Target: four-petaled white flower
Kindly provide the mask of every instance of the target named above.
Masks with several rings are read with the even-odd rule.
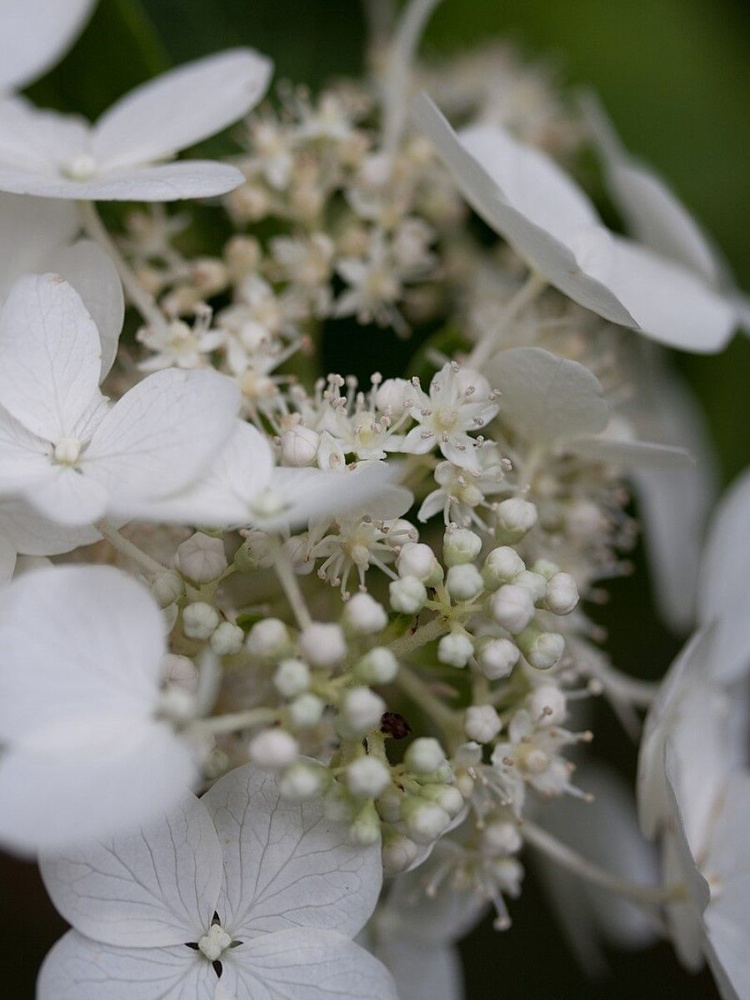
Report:
[[[477,452],[478,441],[469,436],[469,432],[481,429],[495,417],[498,411],[495,394],[486,378],[474,370],[461,368],[455,364],[446,364],[432,379],[427,394],[416,384],[405,391],[411,415],[420,425],[408,432],[401,445],[401,451],[413,454],[425,454],[437,446],[445,458],[463,468],[479,472],[481,465]]]
[[[222,777],[200,800],[190,795],[141,832],[41,861],[43,877],[54,903],[74,927],[52,950],[40,971],[38,1000],[115,1000],[135,996],[147,1000],[170,997],[181,1000],[397,1000],[396,990],[386,968],[352,940],[375,909],[382,879],[379,844],[365,847],[347,842],[348,826],[325,818],[322,800],[297,805],[281,800],[275,778],[249,764]]]
[[[165,371],[149,376],[123,396],[110,410],[99,388],[102,351],[98,331],[76,291],[58,275],[21,277],[11,292],[0,315],[0,495],[21,495],[42,515],[62,524],[79,525],[92,524],[107,513],[130,517],[129,504],[174,493],[193,482],[230,435],[239,407],[239,392],[229,379],[213,371]]]
[[[499,127],[488,125],[472,126],[457,135],[433,103],[423,93],[414,107],[417,121],[431,139],[473,209],[508,242],[531,269],[576,302],[614,323],[635,329],[658,341],[687,351],[716,352],[726,344],[737,322],[736,308],[690,269],[606,229],[588,196],[546,154],[517,142]]]
[[[43,197],[82,200],[168,201],[223,194],[242,184],[245,178],[234,166],[208,161],[160,162],[226,128],[251,110],[264,94],[272,71],[269,60],[249,49],[238,49],[212,56],[173,70],[141,86],[114,104],[93,127],[79,117],[39,110],[19,100],[7,100],[0,104],[0,190]]]
[[[22,853],[58,849],[131,828],[169,808],[196,776],[196,753],[162,715],[161,662],[167,651],[164,618],[155,601],[140,583],[113,567],[83,566],[40,569],[13,581],[3,592],[0,607],[0,739],[5,747],[0,764],[0,842]]]
[[[500,351],[487,366],[488,376],[499,390],[500,414],[523,439],[541,454],[558,451],[575,454],[587,459],[612,463],[626,467],[633,465],[684,467],[691,465],[691,458],[684,449],[636,440],[623,434],[623,428],[614,421],[611,405],[605,397],[603,388],[596,376],[581,364],[536,347],[520,347]]]
[[[0,95],[21,89],[41,76],[58,61],[75,39],[97,0],[3,0],[0,16]]]

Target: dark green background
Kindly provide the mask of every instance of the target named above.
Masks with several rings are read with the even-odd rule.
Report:
[[[501,33],[512,36],[532,54],[551,53],[570,82],[591,84],[600,92],[630,149],[653,163],[667,176],[724,250],[742,286],[750,290],[750,10],[742,0],[445,0],[428,30],[425,47],[434,51],[451,51]],[[236,44],[250,44],[275,58],[279,75],[318,86],[330,74],[356,73],[360,67],[364,30],[357,0],[102,0],[90,26],[65,63],[31,90],[37,101],[95,116],[126,89],[166,66]],[[613,977],[599,984],[586,982],[569,955],[530,877],[523,899],[512,907],[515,928],[500,937],[484,927],[465,947],[469,1000],[647,1000],[652,997],[713,998],[717,994],[708,976],[690,977],[680,971],[667,945],[638,956],[612,956]],[[3,886],[0,914],[0,981],[7,997],[22,1000],[32,998],[34,972],[47,948],[63,928],[47,903],[33,867],[0,859]],[[719,358],[683,357],[676,359],[704,402],[727,481],[750,461],[750,342],[740,336]],[[642,571],[634,579],[615,584],[613,622],[622,622],[625,609],[638,616],[639,628],[613,627],[611,647],[620,663],[642,673],[660,673],[667,665],[678,643],[660,628],[649,608],[647,587]],[[627,768],[633,765],[610,718],[600,741]]]

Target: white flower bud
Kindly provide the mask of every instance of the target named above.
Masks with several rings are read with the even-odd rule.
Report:
[[[558,725],[564,721],[567,713],[567,700],[562,690],[554,684],[542,684],[531,693],[528,698],[529,711],[535,724]]]
[[[292,536],[283,543],[283,551],[292,568],[297,575],[308,575],[315,569],[315,560],[310,556],[309,541],[307,533],[304,534]]]
[[[299,750],[297,742],[289,733],[279,728],[272,728],[261,732],[252,738],[248,746],[248,754],[251,759],[262,768],[277,769],[289,767],[296,760]]]
[[[161,608],[166,608],[182,597],[185,592],[184,582],[179,573],[174,570],[166,570],[157,574],[151,584],[150,592]]]
[[[219,625],[221,620],[218,612],[210,605],[204,602],[196,602],[186,606],[183,611],[183,627],[186,637],[204,640],[209,638]]]
[[[559,567],[554,563],[546,559],[540,559],[536,561],[532,567],[533,572],[538,573],[543,576],[549,581],[559,570]]]
[[[306,663],[298,659],[291,658],[281,661],[272,680],[276,689],[284,698],[292,698],[306,691],[310,684],[310,669]]]
[[[382,859],[384,874],[391,876],[404,872],[415,862],[419,852],[419,847],[414,841],[401,834],[393,833],[384,838],[382,850]]]
[[[492,550],[486,557],[482,573],[485,584],[489,589],[496,590],[502,585],[511,581],[520,573],[525,570],[524,562],[515,550],[507,546],[502,546]]]
[[[403,793],[399,791],[391,784],[382,792],[378,799],[377,806],[379,814],[384,822],[395,824],[401,819],[401,806],[403,798]]]
[[[346,693],[341,705],[339,722],[345,732],[358,736],[379,727],[382,716],[386,710],[386,704],[383,699],[366,687],[357,687]]]
[[[195,694],[178,685],[169,684],[162,692],[159,705],[160,714],[167,717],[173,721],[183,722],[195,718],[197,711],[197,700]]]
[[[388,620],[387,613],[384,607],[367,593],[358,593],[349,600],[344,609],[341,619],[344,629],[351,634],[359,636],[367,636],[376,634],[381,631],[387,626]]]
[[[548,581],[545,598],[545,607],[556,615],[567,615],[575,609],[579,597],[576,583],[572,575],[562,572],[557,572]]]
[[[245,638],[242,628],[232,623],[225,621],[220,624],[210,638],[209,643],[212,650],[218,656],[231,656],[236,655],[242,650]]]
[[[414,740],[407,750],[404,759],[407,770],[415,774],[432,774],[438,771],[446,761],[446,755],[439,741],[431,737],[421,737]]]
[[[462,633],[453,632],[442,637],[438,643],[437,656],[439,662],[458,668],[462,668],[466,666],[474,651],[473,644],[468,636]]]
[[[169,653],[162,658],[162,678],[165,684],[172,686],[178,686],[193,694],[198,690],[198,670],[193,660],[185,656]]]
[[[238,568],[244,572],[259,568],[268,568],[272,566],[276,557],[276,548],[268,534],[259,530],[251,530],[243,533],[245,541],[235,554],[234,561]]]
[[[312,623],[304,629],[299,639],[301,652],[310,664],[317,667],[329,667],[338,664],[345,658],[347,651],[347,645],[343,631],[340,626],[334,623]]]
[[[415,396],[414,388],[409,381],[400,378],[386,379],[378,389],[375,398],[377,408],[395,419],[401,417]]]
[[[345,774],[346,784],[350,792],[356,796],[368,798],[376,798],[391,784],[391,774],[390,769],[383,761],[371,756],[363,756],[346,767]]]
[[[285,466],[301,467],[313,465],[316,460],[320,437],[317,432],[298,423],[281,435],[281,460]]]
[[[448,571],[445,583],[447,591],[454,601],[468,601],[475,597],[484,587],[483,579],[481,573],[473,563],[467,563],[451,566]]]
[[[261,658],[272,658],[280,655],[289,648],[290,644],[289,634],[286,625],[278,619],[269,618],[254,624],[247,636],[246,643],[246,649],[249,654]]]
[[[497,507],[497,538],[506,543],[514,543],[522,539],[537,522],[538,518],[537,510],[535,504],[518,497],[503,500]]]
[[[516,824],[510,821],[497,820],[487,824],[482,833],[482,853],[489,857],[501,857],[516,853],[522,846],[522,839]]]
[[[565,532],[572,542],[584,543],[593,539],[601,532],[605,524],[605,519],[600,509],[593,502],[581,500],[571,504],[564,518]]]
[[[493,594],[488,603],[488,612],[494,620],[512,634],[520,633],[527,627],[534,617],[535,609],[532,595],[526,588],[512,584],[506,584]]]
[[[196,532],[178,547],[175,557],[175,565],[188,578],[198,583],[203,583],[215,580],[225,571],[228,565],[223,541],[200,532]]]
[[[462,795],[458,788],[454,785],[440,784],[431,784],[423,786],[419,796],[438,805],[452,818],[455,818],[461,811],[464,807],[464,800]]]
[[[541,602],[547,593],[547,581],[544,576],[534,572],[524,570],[515,577],[513,581],[514,584],[526,588],[530,593],[535,604]]]
[[[324,766],[299,761],[293,764],[284,772],[279,781],[279,790],[282,797],[290,801],[299,802],[307,801],[320,794],[328,783],[329,773]]]
[[[464,722],[464,730],[468,738],[479,743],[489,743],[497,736],[503,725],[494,707],[489,705],[470,706],[466,711]]]
[[[473,562],[481,551],[482,543],[481,537],[466,528],[449,528],[444,534],[444,563],[450,567]]]
[[[325,702],[317,696],[311,693],[303,693],[288,704],[287,711],[290,723],[294,728],[299,729],[311,728],[319,723],[325,709]]]
[[[418,843],[431,843],[439,838],[450,824],[451,818],[447,812],[438,805],[417,797],[406,800],[402,810],[408,833]]]
[[[396,568],[400,577],[414,577],[428,585],[437,583],[441,577],[441,568],[431,547],[423,543],[406,542],[400,550],[396,563]]]
[[[398,661],[392,652],[384,647],[375,647],[359,660],[354,669],[355,677],[366,684],[387,684],[392,682],[397,675],[399,668]]]
[[[560,661],[565,649],[565,641],[563,636],[558,633],[541,632],[530,628],[528,633],[519,635],[517,641],[519,646],[530,665],[535,668],[541,670],[548,670]]]
[[[396,612],[413,615],[421,611],[427,600],[427,591],[423,583],[417,578],[413,576],[408,576],[390,583],[389,592],[391,606]]]
[[[520,652],[516,645],[507,638],[499,638],[491,641],[481,648],[478,657],[479,665],[484,676],[491,680],[499,680],[509,676],[520,657]]]

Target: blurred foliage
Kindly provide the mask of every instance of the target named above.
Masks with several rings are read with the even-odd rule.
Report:
[[[445,0],[430,25],[424,49],[449,53],[502,34],[515,40],[533,58],[549,58],[571,85],[590,85],[600,92],[628,147],[662,171],[723,249],[741,284],[750,291],[750,60],[750,10],[742,0]],[[316,87],[332,76],[360,72],[365,27],[357,0],[102,0],[82,38],[63,64],[29,91],[37,103],[96,116],[121,94],[165,67],[233,45],[252,45],[274,58],[279,76]],[[717,996],[707,975],[695,979],[682,973],[667,945],[637,957],[613,956],[613,977],[604,984],[585,982],[544,909],[532,875],[529,890],[512,910],[517,924],[502,940],[487,929],[467,942],[468,996],[473,1000],[523,1000],[654,997],[664,993],[685,999]],[[721,357],[678,357],[705,405],[727,480],[750,461],[750,342],[741,334]],[[33,996],[32,978],[43,953],[61,929],[31,868],[12,866],[3,931],[17,941],[9,989],[18,1000]],[[619,663],[643,674],[667,664],[676,645],[655,620],[640,571],[633,580],[619,581],[612,587],[617,614],[605,614]],[[357,330],[353,325],[330,347],[346,364],[366,340],[369,349],[382,350],[378,332]],[[601,742],[609,748],[621,737],[610,718]],[[407,359],[409,346],[401,343],[397,359]],[[623,622],[638,620],[638,635]]]

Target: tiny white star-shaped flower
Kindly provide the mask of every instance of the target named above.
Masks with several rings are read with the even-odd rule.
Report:
[[[102,350],[99,334],[79,295],[60,275],[20,277],[10,293],[0,314],[0,496],[21,496],[44,517],[69,526],[92,524],[107,514],[130,518],[129,506],[181,490],[196,479],[231,433],[239,406],[239,392],[229,379],[212,371],[165,371],[149,376],[130,390],[110,409],[99,389]]]
[[[3,590],[0,605],[0,738],[4,747],[0,765],[0,842],[20,852],[55,850],[133,827],[168,807],[197,776],[196,750],[175,732],[162,701],[161,664],[167,651],[165,618],[145,587],[121,571],[108,566],[68,566],[39,569],[18,578]]]
[[[326,818],[321,799],[297,805],[281,799],[275,777],[249,764],[227,774],[200,799],[188,794],[170,810],[135,834],[118,837],[87,848],[41,859],[44,880],[55,905],[74,927],[49,953],[38,980],[38,1000],[118,1000],[135,994],[143,1000],[228,1000],[234,998],[273,1000],[397,1000],[396,989],[386,968],[352,940],[374,911],[383,879],[379,844],[364,847],[349,842],[347,825]]]
[[[166,201],[220,195],[240,185],[244,179],[240,171],[228,164],[196,160],[167,163],[175,154],[217,133],[247,114],[264,95],[272,71],[269,60],[249,49],[237,49],[211,56],[172,70],[144,84],[116,102],[93,126],[79,117],[39,110],[19,100],[7,100],[0,104],[0,190],[43,197],[82,200]]]
[[[488,224],[504,238],[533,271],[577,303],[616,324],[632,328],[657,341],[684,350],[707,353],[716,352],[725,345],[737,324],[737,309],[693,271],[637,243],[614,234],[604,226],[591,200],[555,162],[537,149],[520,144],[498,126],[476,125],[456,134],[434,104],[423,93],[415,104],[415,119],[434,144],[469,203]]]
[[[478,441],[468,433],[480,430],[497,415],[498,406],[490,384],[483,375],[470,369],[461,369],[458,365],[449,363],[433,376],[427,393],[416,384],[408,390],[410,414],[418,424],[403,439],[400,450],[408,454],[425,454],[437,447],[446,459],[461,467],[479,473],[481,466],[477,451]]]

